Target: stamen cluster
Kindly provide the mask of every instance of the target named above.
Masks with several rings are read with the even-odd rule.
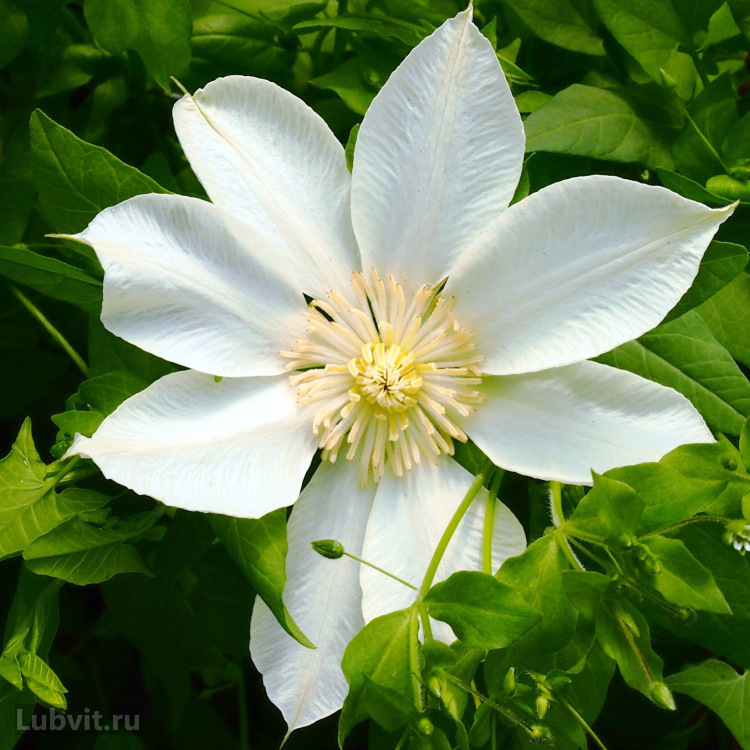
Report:
[[[387,462],[398,477],[425,458],[434,462],[441,453],[453,454],[453,440],[467,441],[466,435],[455,421],[458,416],[467,417],[484,397],[475,387],[481,383],[481,373],[477,366],[483,359],[474,352],[473,334],[459,325],[452,315],[453,301],[439,295],[439,288],[423,285],[409,303],[400,284],[390,275],[385,282],[374,269],[369,276],[355,271],[348,297],[332,290],[326,300],[313,300],[305,314],[308,323],[307,338],[296,342],[294,348],[281,354],[291,359],[288,370],[302,370],[290,378],[301,404],[315,404],[313,426],[325,459],[334,462],[346,445],[346,460],[358,460],[360,484],[366,485],[371,475],[379,482]]]

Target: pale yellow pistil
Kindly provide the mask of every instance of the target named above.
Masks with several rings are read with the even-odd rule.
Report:
[[[361,485],[367,484],[371,471],[376,482],[382,478],[386,461],[398,477],[421,461],[423,456],[434,462],[441,453],[453,454],[453,439],[464,441],[468,438],[454,420],[469,415],[484,396],[474,387],[482,383],[477,365],[483,358],[475,354],[472,333],[460,327],[451,314],[452,301],[438,296],[428,284],[420,288],[409,305],[399,284],[390,275],[385,283],[373,268],[370,279],[361,273],[354,273],[350,298],[331,291],[326,301],[314,300],[306,314],[308,323],[307,338],[296,342],[293,350],[281,353],[291,359],[288,370],[305,369],[291,378],[301,404],[316,404],[312,428],[319,437],[323,458],[335,462],[343,445],[347,444],[346,460],[358,460]]]

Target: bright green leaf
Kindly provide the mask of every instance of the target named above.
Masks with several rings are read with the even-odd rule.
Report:
[[[603,363],[624,369],[679,391],[691,401],[714,431],[738,434],[750,412],[750,384],[724,347],[713,336],[697,311],[690,311],[681,317],[662,325],[635,341],[627,343],[596,359]]]
[[[732,355],[735,359],[750,368],[750,274],[742,273],[697,309],[716,338]]]
[[[339,724],[339,742],[340,746],[356,724],[367,719],[367,679],[402,696],[411,696],[411,679],[409,655],[409,640],[413,613],[411,609],[404,609],[372,620],[354,638],[346,649],[342,662],[342,668],[349,685],[349,691],[343,706]]]
[[[682,541],[661,536],[654,536],[640,542],[658,562],[657,572],[642,573],[642,577],[646,580],[670,602],[679,606],[719,613],[731,614],[731,610],[712,575],[688,550]]]
[[[492,576],[477,572],[462,571],[453,574],[445,581],[434,586],[424,598],[430,616],[448,623],[461,641],[471,647],[483,649],[506,648],[539,621],[540,617],[513,588],[500,582]]]
[[[644,509],[644,502],[628,485],[608,477],[594,473],[594,487],[579,503],[574,513],[567,523],[575,529],[605,537],[618,537],[622,535],[632,535],[637,527]]]
[[[526,150],[555,152],[615,161],[640,163],[651,167],[672,165],[670,145],[681,126],[682,116],[669,97],[653,85],[636,86],[614,89],[605,89],[575,84],[558,94],[528,117],[524,123],[527,138]]]

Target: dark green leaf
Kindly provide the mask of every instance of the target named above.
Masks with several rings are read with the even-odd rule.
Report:
[[[689,667],[680,672],[669,677],[667,683],[675,691],[688,695],[706,706],[719,715],[743,748],[750,748],[750,687],[747,673],[740,675],[726,663],[711,659],[701,664]]]
[[[448,623],[462,642],[471,647],[483,649],[504,648],[511,644],[539,621],[541,615],[533,610],[515,590],[489,575],[477,572],[462,571],[453,574],[445,581],[434,586],[424,598],[430,616]]]
[[[602,41],[596,34],[596,25],[590,13],[582,12],[584,3],[562,0],[552,3],[542,0],[507,0],[507,4],[519,15],[524,22],[539,38],[563,48],[592,55],[605,55]]]
[[[713,430],[738,435],[746,418],[750,413],[750,384],[724,347],[712,336],[711,332],[697,312],[691,311],[681,317],[664,324],[637,340],[623,345],[597,358],[597,361],[627,370],[679,391],[693,403]]]
[[[190,60],[191,9],[189,0],[160,0],[156,2],[149,0],[85,0],[83,9],[86,20],[98,42],[107,50],[115,54],[131,48],[138,52],[151,76],[167,92],[170,88],[170,76],[179,76],[186,70]]]
[[[34,166],[33,178],[38,191],[42,211],[56,231],[70,233],[81,231],[103,209],[139,194],[166,192],[158,184],[135,169],[125,164],[104,149],[87,143],[56,123],[38,109],[31,116],[30,127]]]
[[[101,281],[73,266],[60,260],[40,255],[23,246],[7,247],[0,246],[0,274],[17,283],[30,287],[47,296],[73,304],[92,314],[98,314],[101,306],[102,285]]]
[[[524,123],[527,138],[526,151],[548,151],[622,162],[634,162],[653,167],[672,165],[670,145],[682,122],[682,116],[669,97],[653,85],[648,85],[614,89],[605,89],[575,84],[558,94],[528,117]]]
[[[309,648],[314,648],[314,644],[302,632],[292,618],[283,602],[283,592],[286,582],[286,570],[285,565],[287,549],[286,509],[278,509],[259,519],[241,519],[218,515],[211,516],[212,526],[245,576],[285,630],[298,641]]]
[[[697,4],[692,10],[685,7],[690,3],[679,0],[665,0],[655,3],[648,0],[593,0],[601,19],[615,38],[640,64],[648,75],[659,84],[662,80],[662,69],[675,82],[678,95],[685,100],[691,98],[696,80],[696,71],[688,54],[677,49],[679,45],[691,46],[694,31],[707,27],[710,16],[721,4],[720,0],[703,0],[699,13]]]
[[[377,36],[398,40],[410,47],[414,47],[426,35],[421,27],[397,19],[381,16],[352,14],[330,18],[318,18],[301,22],[294,26],[294,30],[300,32],[322,28],[334,28],[366,33]]]

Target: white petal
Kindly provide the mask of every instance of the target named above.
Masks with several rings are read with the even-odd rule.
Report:
[[[509,205],[521,172],[524,148],[524,135],[521,120],[493,47],[472,23],[471,8],[449,20],[415,48],[393,74],[368,109],[357,138],[352,183],[352,216],[365,268],[376,267],[380,273],[409,279],[417,286],[442,280],[456,257],[474,240],[479,231]]]
[[[351,271],[359,270],[359,258],[351,224],[349,204],[351,179],[347,167],[343,148],[323,120],[301,100],[271,82],[249,77],[231,76],[213,81],[192,96],[184,96],[174,107],[175,127],[183,149],[212,201],[241,219],[271,240],[275,251],[284,261],[308,294],[319,298],[332,288],[344,288],[349,283]]]
[[[346,557],[335,560],[323,559],[309,546],[312,541],[330,538],[340,541],[348,552],[360,556],[368,517],[371,510],[375,487],[361,488],[358,483],[358,473],[350,463],[341,460],[333,464],[323,462],[295,505],[288,524],[287,584],[283,597],[291,614],[303,631],[316,645],[315,651],[305,648],[284,632],[263,602],[257,598],[252,618],[250,647],[253,661],[261,673],[270,699],[281,711],[291,731],[308,725],[338,710],[343,703],[348,687],[340,666],[345,649],[351,639],[364,625],[362,614],[358,563]]]
[[[557,182],[509,208],[450,273],[449,289],[456,297],[455,317],[476,334],[477,349],[486,359],[482,366],[485,372],[501,375],[535,371],[588,359],[637,337],[656,326],[692,283],[704,251],[721,223],[731,214],[733,207],[713,210],[665,189],[607,176],[589,176]]]
[[[678,392],[628,372],[593,362],[585,362],[532,374],[486,377],[481,387],[489,397],[461,426],[495,464],[524,475],[576,484],[592,484],[591,469],[599,473],[614,467],[658,460],[680,444],[713,442],[713,438],[702,418],[689,401]]]
[[[368,525],[362,557],[419,588],[440,538],[475,477],[451,458],[443,456],[436,466],[429,462],[421,463],[400,479],[387,470],[378,487],[374,506]],[[435,578],[436,583],[445,579],[458,570],[482,570],[482,542],[487,490],[482,488],[461,522],[446,551]],[[363,592],[363,610],[366,622],[383,614],[409,606],[414,600],[416,592],[364,565],[360,576]],[[497,501],[493,537],[493,570],[497,570],[505,559],[521,553],[526,547],[525,535],[520,523],[506,506]]]
[[[295,403],[295,396],[285,376],[241,379],[224,379],[217,383],[212,376],[192,371],[183,371],[165,376],[143,391],[128,399],[103,422],[92,438],[78,437],[69,454],[78,454],[93,459],[105,476],[141,494],[148,495],[169,505],[189,510],[255,518],[295,501],[315,450],[317,442],[311,428],[311,416]]]
[[[267,242],[207,202],[182,196],[142,195],[101,212],[78,238],[92,245],[105,271],[102,322],[110,331],[145,350],[186,367],[221,376],[273,375],[283,372],[287,361],[278,352],[291,347],[304,329],[305,302],[301,287],[295,287],[282,268],[272,263]]]

